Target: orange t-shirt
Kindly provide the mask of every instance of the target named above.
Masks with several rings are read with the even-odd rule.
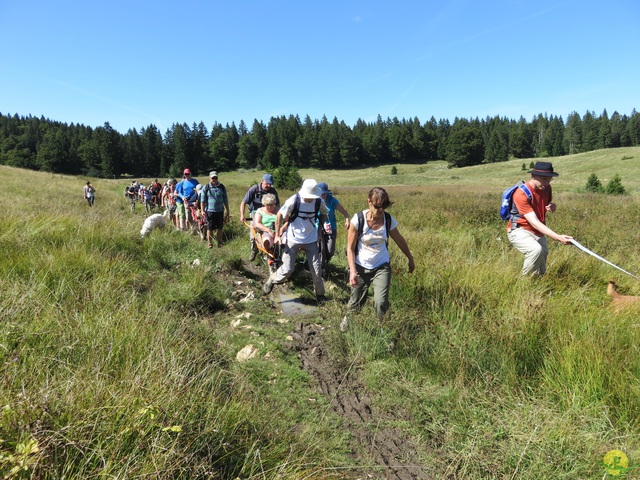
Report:
[[[524,216],[526,214],[533,211],[541,223],[546,224],[545,221],[546,206],[551,202],[552,194],[550,185],[544,189],[540,190],[535,190],[529,181],[527,185],[533,197],[530,203],[526,195],[519,187],[514,191],[513,198],[513,203],[516,207],[521,217],[517,218],[516,222],[519,228],[523,228],[533,233],[537,236],[543,236],[540,232],[531,226]],[[507,230],[511,231],[511,221],[508,221]]]

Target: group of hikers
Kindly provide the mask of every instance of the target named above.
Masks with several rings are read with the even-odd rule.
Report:
[[[388,239],[392,239],[407,258],[409,274],[415,270],[415,262],[407,242],[400,232],[397,220],[386,211],[393,203],[383,187],[373,187],[366,198],[367,207],[351,216],[330,190],[327,183],[306,178],[299,191],[281,203],[271,174],[265,173],[260,183],[250,186],[240,203],[240,221],[249,226],[251,248],[250,261],[254,260],[260,251],[268,253],[278,246],[280,252],[277,264],[262,287],[264,295],[270,294],[275,285],[285,283],[294,271],[297,256],[300,251],[305,252],[317,302],[322,303],[326,296],[320,252],[324,249],[326,262],[334,255],[338,228],[336,213],[343,215],[347,238],[348,279],[351,291],[346,313],[340,325],[342,332],[348,328],[350,316],[364,305],[368,296],[369,286],[373,287],[374,307],[378,318],[382,319],[390,309],[389,292],[391,281],[391,272]],[[522,275],[545,275],[548,251],[546,235],[564,244],[571,244],[572,236],[558,234],[546,226],[546,213],[556,211],[556,205],[552,201],[551,180],[558,175],[550,162],[537,162],[530,172],[530,180],[514,189],[510,198],[507,228],[508,238],[512,245],[525,256]],[[178,230],[187,230],[196,220],[194,216],[201,215],[206,223],[206,236],[209,248],[213,248],[213,232],[216,231],[217,247],[222,246],[222,227],[229,219],[229,203],[225,186],[219,182],[217,171],[210,172],[208,184],[202,185],[194,178],[189,169],[184,169],[182,181],[170,179],[161,186],[155,181],[147,188],[134,181],[124,191],[132,203],[132,211],[138,198],[144,198],[146,206],[148,191],[151,198],[150,204],[169,209],[173,223]]]

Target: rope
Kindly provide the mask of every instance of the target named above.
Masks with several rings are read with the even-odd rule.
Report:
[[[588,249],[582,245],[577,241],[575,239],[571,239],[571,243],[586,253],[593,256],[598,259],[608,264],[630,276],[640,281],[640,277],[636,276],[600,256]]]

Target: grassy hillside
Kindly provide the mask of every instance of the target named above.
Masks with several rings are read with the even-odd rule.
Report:
[[[640,333],[637,308],[613,315],[604,289],[612,276],[625,294],[640,295],[639,282],[569,246],[551,243],[548,275],[541,279],[518,279],[522,257],[509,246],[497,211],[500,191],[526,175],[520,160],[450,171],[442,161],[419,165],[397,165],[398,175],[390,175],[390,166],[354,171],[301,171],[303,176],[325,180],[351,213],[364,207],[369,186],[386,186],[395,202],[391,209],[416,258],[417,270],[409,276],[403,255],[393,246],[392,315],[380,326],[370,305],[366,306],[343,335],[337,328],[349,294],[340,274],[346,263],[342,230],[328,288],[329,302],[307,317],[286,317],[259,291],[267,268],[245,262],[249,252],[246,231],[238,221],[239,203],[248,185],[260,178],[261,172],[220,174],[230,194],[232,218],[223,248],[210,250],[197,237],[168,229],[141,240],[142,209],[132,215],[122,193],[126,180],[92,180],[97,189],[96,206],[91,210],[82,202],[83,179],[0,167],[4,181],[0,238],[0,371],[0,473],[9,478],[364,478],[602,478],[604,453],[618,448],[634,463],[640,454]],[[555,231],[574,235],[581,243],[632,273],[640,273],[636,226],[640,221],[640,147],[550,159],[561,176],[553,182],[557,210],[547,222]],[[582,192],[591,172],[605,183],[616,173],[631,195],[615,197]],[[367,414],[353,419],[335,401],[350,393],[366,401]],[[397,446],[395,461],[379,461],[383,436]],[[312,296],[310,282],[301,277],[288,286],[304,298]],[[245,364],[236,361],[236,353],[249,343],[259,352]],[[345,381],[334,390],[321,389],[323,372]],[[314,371],[302,366],[313,353],[322,366]],[[311,333],[321,343],[311,349]]]

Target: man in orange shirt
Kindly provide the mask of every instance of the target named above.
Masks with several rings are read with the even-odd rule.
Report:
[[[572,236],[558,234],[545,225],[545,217],[547,212],[555,212],[556,204],[552,202],[552,191],[550,181],[559,174],[554,171],[551,163],[538,161],[530,172],[532,178],[526,183],[533,197],[529,200],[526,194],[518,187],[514,192],[511,218],[507,225],[508,238],[512,245],[525,256],[522,275],[544,275],[546,271],[546,264],[548,251],[546,235],[566,245],[571,243]]]

